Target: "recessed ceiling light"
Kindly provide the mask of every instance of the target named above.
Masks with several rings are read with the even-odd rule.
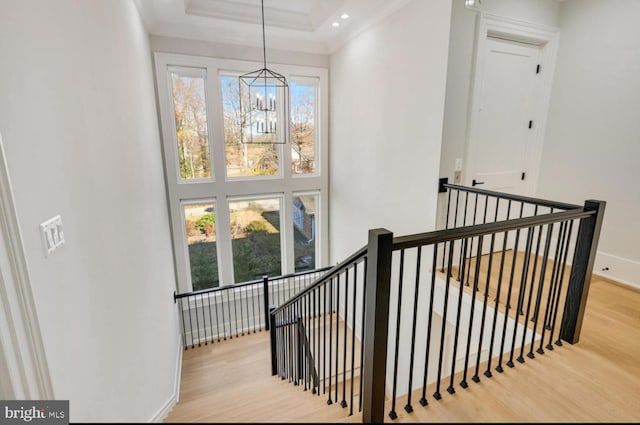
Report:
[[[341,15],[341,19],[344,19],[345,20],[349,18],[350,16],[349,14],[345,13]]]
[[[331,25],[334,27],[339,27],[340,25],[340,23],[338,22],[333,22]]]

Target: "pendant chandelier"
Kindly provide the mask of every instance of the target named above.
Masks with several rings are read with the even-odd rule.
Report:
[[[255,71],[244,74],[239,77],[240,110],[242,115],[241,130],[241,141],[245,144],[286,144],[289,139],[289,86],[284,76],[267,68],[265,34],[264,11],[264,0],[261,0],[263,51],[263,68]]]

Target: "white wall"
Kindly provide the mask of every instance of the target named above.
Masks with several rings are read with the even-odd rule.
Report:
[[[637,23],[640,12],[640,2],[633,0],[568,0],[562,4],[561,23],[562,31],[548,126],[538,187],[538,195],[570,202],[582,203],[586,199],[600,199],[607,202],[598,255],[594,272],[640,287],[640,226],[638,222],[640,207],[640,193],[637,186],[640,179],[640,142],[640,28]],[[609,271],[603,272],[602,267],[609,267]]]
[[[464,7],[464,0],[453,0],[451,23],[449,55],[449,63],[447,75],[443,139],[440,167],[440,177],[449,177],[449,182],[453,182],[453,173],[456,158],[465,158],[468,117],[471,88],[473,60],[475,56],[474,46],[477,29],[476,19],[478,12]],[[558,27],[560,18],[560,3],[556,0],[483,0],[481,8],[482,12],[532,23]]]
[[[0,3],[0,56],[3,65],[0,83],[0,124],[44,343],[56,399],[70,399],[71,421],[145,421],[151,419],[173,395],[178,352],[178,322],[172,295],[175,285],[148,38],[132,1],[82,0],[5,0]],[[57,214],[62,214],[66,244],[49,258],[44,257],[38,224]]]
[[[450,13],[451,6],[448,1],[431,2],[414,0],[351,41],[330,57],[330,255],[332,262],[340,261],[366,243],[368,228],[385,227],[399,235],[428,231],[434,229],[438,170],[441,142]]]

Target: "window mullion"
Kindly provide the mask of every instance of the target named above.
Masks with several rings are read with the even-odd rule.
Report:
[[[284,192],[282,211],[283,223],[282,221],[283,236],[283,247],[282,251],[283,255],[283,273],[291,273],[295,272],[294,234],[293,225],[293,198],[291,189]]]

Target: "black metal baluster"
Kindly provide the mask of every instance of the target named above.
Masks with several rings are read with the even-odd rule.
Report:
[[[244,336],[244,331],[245,327],[244,322],[244,314],[242,300],[242,287],[240,287],[236,290],[233,291],[235,292],[239,292],[240,304],[240,321],[241,335]]]
[[[536,250],[534,259],[534,263],[532,271],[532,277],[529,289],[529,293],[526,312],[524,319],[523,326],[523,332],[520,350],[520,355],[517,359],[520,363],[524,363],[524,344],[526,339],[527,323],[529,317],[534,284],[537,271],[537,266],[539,255],[539,250],[541,242],[542,237],[542,226],[538,226],[538,236],[536,246]],[[533,358],[533,353],[527,357]]]
[[[350,409],[349,416],[353,415],[354,385],[355,352],[356,319],[356,312],[357,284],[357,275],[358,263],[354,263],[353,284],[353,291],[352,314],[352,339],[351,344],[352,348],[351,353],[351,369],[350,392]]]
[[[418,246],[417,249],[416,274],[415,283],[412,328],[412,336],[410,354],[409,379],[408,384],[407,403],[404,408],[407,413],[413,412],[413,408],[411,404],[413,373],[415,350],[415,342],[417,319],[417,314],[419,293],[420,273],[422,246]],[[457,202],[456,204],[456,214],[457,212]]]
[[[560,302],[560,296],[562,293],[562,288],[564,281],[564,276],[567,266],[566,268],[567,257],[571,242],[571,237],[574,221],[570,221],[568,235],[566,241],[566,247],[564,253],[563,267],[562,268],[559,287],[558,291],[558,295],[553,318],[552,327],[550,334],[549,345],[551,345],[551,342],[555,328],[558,311],[558,309]],[[559,336],[554,345],[562,346],[562,342]]]
[[[251,291],[251,309],[252,319],[251,321],[253,329],[253,333],[257,332],[256,331],[255,308],[256,297],[255,296],[255,285],[250,285]],[[247,287],[246,292],[248,292],[249,288],[248,289]],[[248,293],[247,295],[247,300],[248,298]],[[248,310],[248,305],[247,308]]]
[[[258,313],[259,317],[258,322],[258,329],[261,333],[262,329],[267,330],[268,315],[266,313],[269,309],[269,305],[274,305],[276,301],[275,300],[274,293],[268,279],[267,280],[266,285],[256,287],[257,295]],[[261,324],[263,317],[265,321],[264,325]],[[262,291],[262,299],[259,297]]]
[[[322,286],[323,290],[323,297],[324,301],[323,308],[323,337],[322,341],[323,345],[323,353],[322,357],[323,365],[322,369],[323,383],[323,394],[326,394],[326,380],[327,376],[326,371],[326,351],[327,337],[326,333],[327,311],[327,285],[326,281]]]
[[[459,385],[463,388],[468,388],[467,375],[470,355],[471,339],[473,330],[475,306],[476,304],[475,293],[478,287],[479,274],[482,261],[482,254],[483,237],[481,234],[478,239],[478,244],[476,254],[476,262],[473,282],[474,284],[472,289],[470,314],[469,329],[465,352],[465,361],[463,371],[463,378]]]
[[[206,323],[206,318],[204,302],[204,293],[200,295],[201,306],[203,318],[203,331],[205,343],[205,345],[208,345],[208,341]]]
[[[462,272],[462,279],[461,276],[461,271],[464,267],[466,262],[466,252],[464,256],[461,249],[460,257],[458,264],[458,274],[457,281],[464,281],[464,272]],[[464,212],[463,219],[463,227],[465,227],[467,218],[467,208],[468,202],[469,192],[465,192]],[[466,249],[467,241],[465,241],[464,245]]]
[[[537,305],[538,299],[536,302],[536,306],[534,309],[534,313],[532,317],[531,321],[536,321],[537,319],[537,315],[536,310],[537,312],[538,303]],[[555,209],[554,208],[550,208],[550,213],[554,213]],[[548,229],[549,229],[548,225],[547,228]],[[555,267],[554,268],[555,270]]]
[[[211,304],[210,299],[212,294],[210,292],[208,295],[207,293],[208,308],[210,321],[211,339],[212,344],[214,343],[213,328],[212,316],[211,309]]]
[[[289,351],[288,355],[289,361],[289,382],[297,385],[295,380],[296,376],[295,375],[297,368],[295,361],[297,357],[295,350],[295,332],[292,330],[293,326],[292,324],[294,320],[295,316],[295,304],[290,304],[286,328],[289,340],[287,345]]]
[[[222,316],[224,339],[225,340],[227,339],[226,326],[226,322],[224,314],[225,308],[225,303],[227,307],[227,312],[229,327],[229,339],[231,339],[231,309],[230,305],[228,301],[229,297],[228,298],[227,290],[221,290],[220,293],[221,303],[220,303],[222,311]],[[227,294],[227,302],[225,302],[224,295]]]
[[[502,364],[506,335],[507,323],[509,319],[509,311],[511,307],[511,298],[515,273],[518,247],[521,229],[517,229],[515,238],[514,247],[512,251],[512,261],[509,282],[506,305],[502,331],[502,337],[500,349],[498,365],[497,364],[496,369],[500,374],[504,371]],[[524,202],[521,202],[520,214],[519,218],[523,218]],[[514,336],[517,329],[518,328],[514,328]],[[516,319],[517,317],[517,310],[516,312]]]
[[[445,229],[448,229],[449,223],[450,204],[451,200],[451,193],[453,189],[449,189],[448,191],[447,208],[446,214]],[[445,248],[443,251],[442,266],[440,272],[444,273],[445,258],[446,250]],[[446,249],[446,245],[445,243],[445,247]]]
[[[338,402],[338,388],[339,366],[339,340],[340,342],[339,333],[339,312],[340,304],[339,306],[340,296],[340,274],[337,275],[336,282],[336,334],[335,367],[335,401]]]
[[[343,320],[344,324],[343,341],[343,367],[342,398],[340,405],[343,408],[347,407],[346,398],[346,377],[347,355],[347,334],[348,312],[348,299],[349,277],[349,268],[347,267],[345,274],[344,312],[344,316]]]
[[[237,338],[239,334],[238,329],[237,307],[237,303],[236,292],[232,286],[229,291],[233,294],[233,303],[234,315],[235,321],[234,319],[235,329],[235,335]]]
[[[457,228],[458,213],[459,199],[460,195],[460,191],[458,190],[456,190],[456,201],[454,213],[454,221],[453,228]],[[448,270],[448,274],[452,274],[452,270]],[[458,267],[458,271],[460,267],[460,265],[459,264]],[[458,278],[459,280],[459,275]]]
[[[316,361],[316,369],[318,376],[318,380],[316,384],[316,391],[318,396],[320,396],[320,364],[320,299],[321,289],[319,286],[314,292],[314,300],[315,322],[314,321],[315,330],[314,353]]]
[[[361,375],[359,389],[359,412],[363,411],[362,410],[362,402],[363,398],[362,396],[363,380],[362,376],[364,355],[364,327],[366,308],[366,302],[365,298],[367,283],[367,272],[366,274],[368,257],[365,255],[363,262],[364,266],[363,267],[363,305],[361,325],[361,342],[360,367]],[[434,260],[434,274],[435,272],[435,258]]]
[[[331,405],[333,402],[331,398],[332,373],[332,353],[333,331],[332,327],[333,319],[333,283],[334,279],[331,278],[329,285],[330,292],[329,296],[330,302],[330,306],[329,329],[329,363],[328,361],[329,369],[329,392],[328,390],[329,397],[327,401],[327,405]]]
[[[451,274],[447,273],[445,289],[443,313],[442,327],[441,332],[439,356],[436,390],[433,395],[436,400],[440,400],[441,398],[440,388],[441,380],[443,357],[443,353],[445,341],[444,341],[447,319],[448,298]],[[449,252],[448,267],[450,268],[452,264],[455,241],[449,241]]]
[[[433,244],[433,256],[430,293],[429,296],[428,319],[427,329],[424,373],[422,388],[422,395],[419,401],[422,406],[428,405],[428,402],[426,398],[426,392],[428,373],[429,359],[431,340],[433,309],[436,275],[436,268],[438,244]]]
[[[469,251],[469,265],[467,274],[465,282],[465,286],[469,286],[469,280],[471,273],[471,261],[473,250],[473,249],[475,238],[471,238],[471,243]],[[475,195],[473,216],[472,225],[476,225],[477,216],[478,198],[479,195],[476,193]],[[478,261],[478,257],[476,255],[476,262]]]
[[[456,315],[456,323],[454,335],[454,345],[452,357],[450,378],[450,382],[446,392],[453,394],[455,393],[455,389],[453,385],[458,344],[460,324],[461,320],[461,312],[463,295],[464,287],[464,283],[460,280],[459,288],[457,308]],[[463,240],[461,240],[463,247],[461,250],[461,255],[465,255],[463,256],[466,257],[467,245],[468,238]],[[463,269],[462,273],[464,277],[464,263],[462,267]]]
[[[510,357],[506,364],[508,367],[513,368],[514,364],[513,362],[515,350],[515,343],[517,335],[519,316],[525,314],[520,311],[524,296],[524,291],[528,277],[528,272],[532,246],[533,242],[533,237],[535,234],[535,227],[529,227],[527,230],[527,237],[525,245],[525,250],[521,277],[518,298],[517,310],[515,316],[515,321],[511,344]],[[523,333],[526,333],[526,317],[523,324]]]
[[[478,374],[482,351],[482,347],[486,317],[487,304],[491,278],[491,273],[493,258],[493,251],[495,240],[495,233],[492,233],[491,236],[489,256],[487,275],[486,284],[485,284],[483,300],[483,307],[480,326],[480,332],[476,357],[476,362],[475,373],[471,380],[477,383],[481,380],[480,379]],[[491,377],[490,370],[487,377]]]
[[[551,279],[551,286],[547,303],[545,313],[544,326],[546,330],[550,330],[551,326],[550,319],[551,321],[552,310],[555,300],[560,272],[560,268],[561,266],[560,261],[562,258],[564,246],[564,240],[566,233],[568,222],[562,222],[558,234],[557,243],[554,259],[553,273]]]
[[[535,337],[539,315],[544,286],[544,280],[546,273],[550,248],[554,224],[552,223],[547,225],[547,234],[544,251],[541,272],[535,306],[534,313],[534,321],[531,340],[530,343],[530,350],[528,354],[529,357],[533,358],[533,352]],[[544,354],[542,347],[542,338],[544,338],[544,320],[543,322],[543,332],[540,346],[537,352],[540,354]]]
[[[309,327],[308,319],[309,315],[307,310],[309,297],[305,296],[301,301],[301,308],[302,312],[301,317],[301,321],[306,327],[305,331],[304,336],[309,341],[308,335]],[[308,385],[310,373],[309,372],[308,363],[306,360],[306,356],[304,353],[306,351],[302,345],[299,351],[303,352],[302,356],[303,362],[303,370],[304,390],[310,389],[310,386]]]
[[[396,404],[397,377],[399,357],[398,355],[399,351],[400,330],[403,292],[404,260],[405,250],[401,249],[400,253],[399,274],[398,280],[399,282],[396,322],[396,338],[395,342],[393,378],[392,393],[392,400],[391,410],[389,413],[389,417],[393,420],[397,419],[397,414],[395,410]]]
[[[314,352],[312,351],[314,347],[313,345],[314,339],[314,329],[312,325],[313,321],[312,307],[313,295],[313,291],[312,291],[306,295],[307,301],[307,340],[308,350],[311,354],[313,356]],[[312,371],[314,367],[313,358],[314,357],[309,357],[305,354],[305,363],[307,364],[309,384],[309,388],[312,392],[312,394],[315,394],[315,388],[313,387],[312,376]]]
[[[197,327],[198,343],[199,348],[201,345],[200,326],[199,321],[199,317],[197,312],[198,308],[197,299],[197,295],[193,297],[195,309],[196,325]]]
[[[282,380],[286,379],[286,343],[285,332],[284,327],[280,326],[278,329],[280,337],[280,348],[281,368],[281,372],[280,376]],[[279,313],[280,322],[281,326],[284,321],[285,312],[283,311]]]
[[[527,279],[525,279],[524,282],[521,282],[520,295],[518,303],[518,312],[520,315],[524,315],[523,305],[524,301],[524,294],[526,293],[527,283]],[[527,268],[526,272],[528,276],[528,270],[530,262],[530,252],[526,263]],[[534,210],[534,216],[538,216],[538,205],[535,205]],[[531,242],[533,244],[533,238]],[[526,325],[526,319],[525,321],[525,327]],[[535,229],[534,234],[535,236]]]
[[[493,316],[493,320],[488,360],[487,365],[487,369],[484,373],[486,377],[491,377],[491,366],[497,321],[499,309],[499,304],[502,286],[502,282],[507,244],[509,231],[504,234],[503,242],[497,288]],[[511,208],[511,200],[509,200],[507,210],[507,221],[510,214]],[[504,333],[503,335],[502,341],[504,341]],[[507,317],[505,314],[505,321]]]
[[[183,344],[186,351],[188,348],[186,337],[186,329],[184,313],[183,300],[183,298],[179,298],[179,307],[182,321],[181,319],[183,330]]]

